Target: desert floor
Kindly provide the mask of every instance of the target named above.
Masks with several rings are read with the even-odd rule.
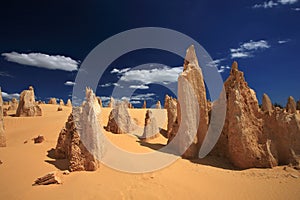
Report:
[[[0,148],[0,184],[0,199],[109,199],[300,199],[300,173],[289,167],[282,166],[271,169],[258,169],[236,170],[229,164],[217,158],[210,157],[200,160],[191,161],[183,159],[179,159],[171,165],[158,171],[142,174],[133,174],[117,171],[102,164],[97,172],[74,172],[64,176],[63,185],[31,186],[35,179],[51,171],[67,169],[66,160],[53,160],[53,148],[55,148],[59,132],[63,127],[71,110],[69,107],[64,107],[62,112],[57,111],[57,105],[42,105],[43,117],[18,118],[10,116],[5,117],[5,126],[7,141],[7,148]],[[166,140],[162,135],[146,144],[140,143],[136,136],[128,135],[114,135],[105,131],[105,134],[112,142],[120,147],[133,152],[147,152],[154,151],[155,147],[166,144]],[[141,126],[144,122],[145,109],[134,109],[129,112]],[[158,115],[161,128],[166,128],[166,111],[162,109]],[[106,125],[110,109],[105,107],[102,111],[102,124]],[[34,144],[32,138],[42,134],[46,140],[40,144]]]

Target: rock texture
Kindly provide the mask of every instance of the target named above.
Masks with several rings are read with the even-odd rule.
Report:
[[[58,111],[63,111],[63,109],[61,105],[60,104],[57,110]]]
[[[37,102],[35,102],[35,97],[34,90],[32,86],[30,86],[28,90],[25,90],[21,93],[20,98],[19,104],[16,112],[16,116],[19,117],[25,117],[40,116],[42,115],[42,111]]]
[[[66,104],[67,105],[65,106],[72,107],[72,103],[70,99],[68,99]]]
[[[267,94],[263,94],[262,103],[262,111],[267,112],[272,112],[273,110],[273,106],[271,101],[268,95]]]
[[[128,111],[128,106],[127,102],[119,102],[112,110],[110,113],[108,123],[106,127],[106,130],[113,133],[118,134],[122,134],[129,133],[135,129],[136,127],[134,126],[136,126],[134,122],[131,118]]]
[[[297,112],[296,109],[297,111],[296,107],[296,103],[293,97],[291,95],[288,99],[288,101],[286,105],[286,111],[293,114]]]
[[[248,85],[244,78],[243,72],[239,71],[237,63],[234,62],[229,76],[225,83],[225,87],[227,99],[227,107],[226,118],[222,133],[217,144],[213,150],[218,152],[220,156],[227,157],[233,165],[241,169],[256,167],[272,167],[283,164],[299,165],[299,161],[297,158],[300,154],[300,132],[299,117],[293,111],[293,99],[289,97],[288,104],[288,113],[278,107],[273,109],[271,100],[268,96],[264,94],[263,99],[262,112],[260,111],[255,93]]]
[[[86,96],[87,102],[81,107],[74,107],[72,112],[68,118],[64,129],[60,132],[55,151],[55,155],[57,159],[68,159],[69,163],[69,171],[79,171],[83,170],[90,171],[94,171],[98,169],[99,165],[99,160],[102,158],[104,151],[103,141],[100,134],[101,130],[98,117],[101,111],[98,101],[94,94],[92,90],[87,88],[86,92]]]
[[[161,102],[158,100],[156,104],[156,109],[161,109]]]
[[[142,109],[146,109],[146,101],[144,101],[143,104]]]
[[[177,133],[175,132],[179,126],[182,132],[182,136],[186,138],[179,140],[177,145],[179,149],[179,152],[181,152],[183,148],[187,147],[190,142],[191,144],[182,156],[185,158],[194,158],[198,156],[198,152],[206,134],[208,127],[208,113],[205,87],[203,78],[202,71],[199,66],[195,50],[193,45],[188,48],[185,59],[183,72],[179,75],[178,80],[178,99],[179,103],[177,105],[177,122],[176,122],[169,139],[170,141]],[[197,137],[191,138],[193,133],[197,132]],[[199,115],[201,117],[198,119]]]
[[[300,100],[299,101],[298,99],[297,104],[296,106],[297,110],[300,110]]]
[[[35,138],[33,138],[35,145],[36,143],[40,143],[44,142],[45,139],[44,136],[40,135]]]
[[[147,110],[146,112],[145,119],[144,130],[143,134],[141,138],[142,141],[146,141],[157,137],[159,136],[159,130],[156,119],[155,118],[153,115],[151,110]]]
[[[6,147],[6,139],[4,131],[4,119],[3,106],[3,102],[1,88],[0,89],[0,147]]]
[[[57,102],[56,98],[50,98],[48,102],[48,104],[52,104],[56,105],[57,103]]]

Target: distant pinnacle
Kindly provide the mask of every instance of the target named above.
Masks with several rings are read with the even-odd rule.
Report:
[[[234,74],[234,72],[238,71],[238,65],[237,61],[234,61],[231,68],[231,74]]]

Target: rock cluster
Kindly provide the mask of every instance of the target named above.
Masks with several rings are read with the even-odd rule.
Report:
[[[19,117],[25,117],[40,116],[42,115],[42,111],[38,104],[35,100],[35,96],[33,87],[31,85],[28,90],[24,90],[20,95],[20,98],[18,107],[16,112],[16,116]]]
[[[178,148],[177,152],[181,152],[185,149],[187,149],[182,156],[185,158],[194,158],[198,156],[199,150],[207,131],[208,125],[208,113],[205,87],[201,68],[199,66],[195,50],[193,45],[188,48],[186,53],[186,57],[184,63],[184,67],[183,72],[179,75],[178,80],[178,94],[177,113],[177,118],[176,123],[173,123],[172,133],[171,131],[168,143],[174,138],[177,133],[179,127],[180,127],[182,139],[178,140],[178,144],[176,145]],[[197,133],[195,137],[191,135],[196,132]],[[201,113],[199,119],[199,112]]]
[[[159,129],[157,124],[156,119],[153,115],[151,110],[147,110],[145,115],[145,119],[144,130],[143,134],[141,138],[142,141],[147,141],[147,140],[155,138],[159,136]]]
[[[48,104],[52,104],[56,105],[57,103],[57,102],[56,98],[50,98],[48,102]]]
[[[74,107],[72,112],[68,118],[68,120],[65,125],[65,128],[62,129],[59,135],[55,151],[55,155],[57,159],[68,159],[69,163],[69,171],[79,171],[83,170],[90,171],[94,171],[98,169],[99,165],[99,160],[102,158],[104,151],[103,141],[101,137],[101,128],[99,122],[98,116],[101,112],[101,109],[99,105],[96,97],[92,90],[87,88],[86,91],[86,97],[87,101],[80,107]]]
[[[111,111],[110,113],[108,122],[106,127],[104,128],[108,131],[117,134],[122,134],[129,133],[135,129],[136,128],[136,124],[134,122],[131,118],[128,111],[128,103],[126,102],[120,102],[115,105],[115,106]]]
[[[214,152],[217,151],[220,156],[228,157],[232,164],[241,169],[256,167],[272,167],[283,164],[289,164],[298,165],[297,157],[300,153],[300,129],[299,120],[294,108],[295,108],[293,98],[290,97],[288,101],[287,112],[277,107],[274,110],[270,99],[265,93],[263,96],[263,102],[261,111],[259,108],[255,92],[250,88],[244,78],[243,72],[239,71],[237,63],[234,62],[229,76],[225,83],[225,87],[227,99],[227,107],[226,118],[222,133],[219,139],[218,143],[215,147]]]
[[[6,139],[4,131],[4,121],[3,106],[3,102],[1,88],[0,89],[0,147],[6,147]]]

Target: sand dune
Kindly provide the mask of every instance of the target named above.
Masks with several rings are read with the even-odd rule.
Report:
[[[155,172],[143,174],[131,174],[117,171],[103,165],[95,172],[75,172],[63,177],[65,182],[61,185],[31,186],[35,179],[51,171],[67,169],[65,160],[53,160],[53,153],[57,140],[58,135],[72,109],[64,106],[62,112],[57,112],[57,105],[41,105],[43,116],[39,117],[22,117],[18,118],[10,116],[4,117],[7,140],[7,148],[0,148],[0,159],[3,163],[0,167],[0,199],[169,199],[295,199],[299,199],[300,191],[300,173],[292,168],[282,166],[271,169],[262,169],[234,170],[231,165],[213,157],[208,157],[202,160],[196,160],[192,161],[179,159],[170,166]],[[106,132],[103,128],[104,133],[112,142],[120,147],[132,152],[149,152],[166,144],[167,139],[162,136],[153,140],[148,144],[143,144],[139,142],[138,138],[132,135],[116,135]],[[129,111],[131,117],[136,119],[138,125],[143,125],[146,109],[134,109]],[[157,114],[159,126],[166,129],[166,114],[164,110],[158,110]],[[105,107],[102,111],[102,127],[106,125],[110,109]],[[42,134],[46,140],[40,144],[34,144],[32,138]]]

